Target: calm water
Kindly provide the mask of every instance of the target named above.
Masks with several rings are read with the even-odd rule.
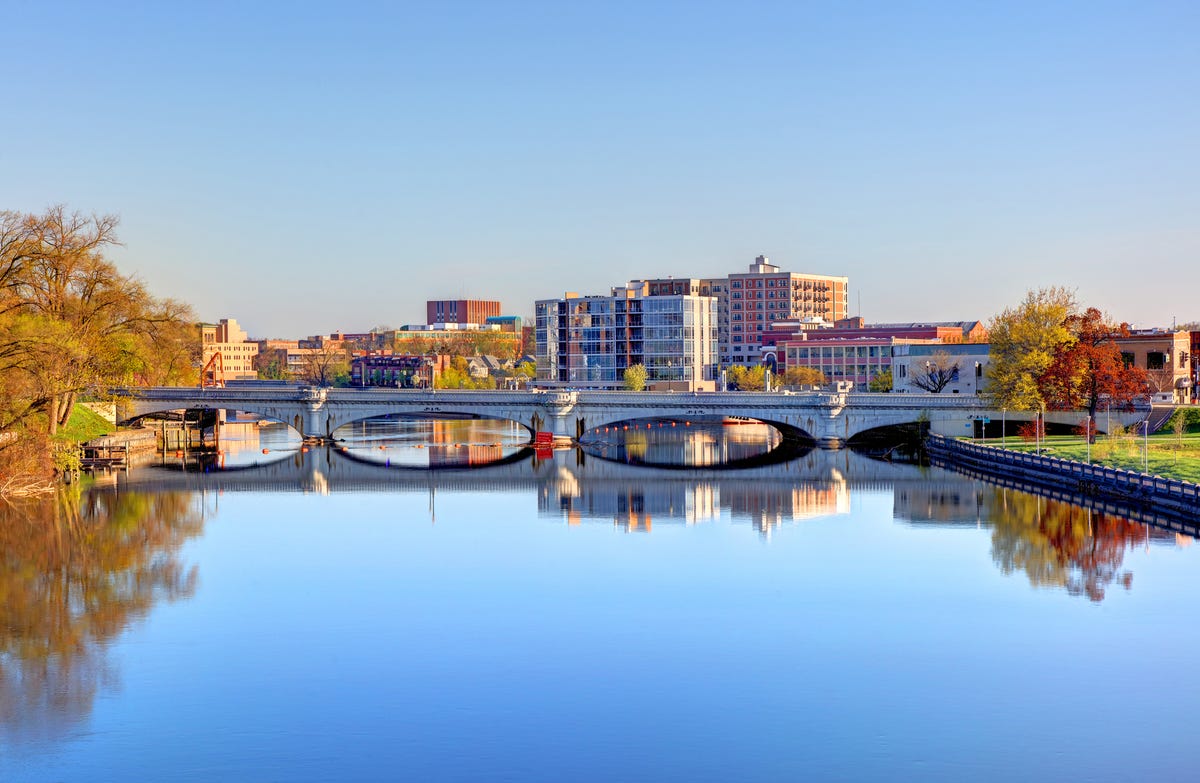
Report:
[[[227,427],[219,458],[162,460],[81,496],[0,508],[0,781],[418,780],[757,781],[798,780],[1197,780],[1200,774],[1190,734],[1200,722],[1199,548],[1186,537],[938,471],[872,461],[849,452],[805,451],[789,462],[744,470],[713,470],[712,463],[754,457],[776,445],[754,427],[641,428],[636,439],[605,439],[589,452],[526,452],[521,434],[497,422],[374,422],[346,431],[342,448],[305,450],[281,428]]]

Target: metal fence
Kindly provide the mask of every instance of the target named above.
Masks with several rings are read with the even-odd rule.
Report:
[[[1200,515],[1200,484],[1049,456],[1043,456],[966,442],[933,434],[929,439],[930,449],[970,463],[984,470],[1009,475],[1052,477],[1063,483],[1068,483],[1081,493],[1106,495],[1170,508]]]

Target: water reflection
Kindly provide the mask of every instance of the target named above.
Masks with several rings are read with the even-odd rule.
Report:
[[[525,448],[529,437],[525,429],[514,421],[451,419],[420,419],[396,417],[379,417],[358,422],[341,428],[335,433],[344,452],[356,459],[385,466],[417,468],[449,468],[474,467],[498,462],[513,456]]]
[[[1005,574],[1025,573],[1034,587],[1053,587],[1099,602],[1111,585],[1131,586],[1133,573],[1122,565],[1128,547],[1175,542],[1175,533],[1149,528],[1118,513],[1091,511],[1079,505],[993,485],[955,472],[871,459],[851,451],[811,450],[790,461],[737,470],[721,470],[706,464],[686,465],[718,456],[741,459],[769,427],[656,427],[635,439],[640,461],[599,460],[580,450],[558,450],[525,458],[521,431],[506,423],[487,421],[389,421],[366,422],[345,432],[347,448],[294,451],[287,460],[240,471],[217,472],[181,483],[149,467],[120,478],[120,487],[235,490],[297,490],[326,494],[339,491],[421,491],[434,498],[438,491],[534,492],[539,515],[574,525],[599,521],[629,532],[648,532],[663,524],[693,525],[725,518],[748,526],[766,540],[783,526],[816,518],[851,515],[854,495],[891,494],[893,518],[919,527],[938,526],[972,527],[990,530],[994,561]],[[396,466],[472,469],[468,470],[395,471]],[[675,461],[668,469],[649,466],[640,459]],[[1180,533],[1195,533],[1194,523],[1177,527]]]
[[[156,603],[190,597],[196,586],[196,571],[178,560],[180,545],[202,532],[204,513],[194,494],[167,492],[153,494],[63,491],[56,497],[0,505],[0,728],[9,740],[39,741],[61,737],[89,715],[98,691],[115,683],[116,675],[107,662],[106,647],[134,621],[146,616]]]
[[[710,420],[680,421],[665,419],[654,419],[601,428],[591,433],[584,446],[585,450],[601,458],[632,464],[664,467],[736,466],[761,460],[783,445],[783,437],[774,427],[756,422]],[[805,448],[785,456],[793,457],[802,452]]]
[[[1083,595],[1095,603],[1103,600],[1109,587],[1115,584],[1127,590],[1132,587],[1133,573],[1123,567],[1125,553],[1132,548],[1147,546],[1152,540],[1161,544],[1175,544],[1175,534],[1066,503],[1006,489],[991,488],[992,558],[1005,574],[1023,571],[1033,586],[1065,589],[1070,595]]]

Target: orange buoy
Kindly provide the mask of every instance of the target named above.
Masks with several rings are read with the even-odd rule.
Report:
[[[303,453],[307,453],[308,452],[308,448],[306,446],[302,446],[300,450],[302,454]]]
[[[271,451],[267,448],[263,448],[262,451],[263,454],[269,454],[270,452]]]
[[[179,450],[178,449],[175,453],[176,458],[182,458],[184,455],[183,451]]]

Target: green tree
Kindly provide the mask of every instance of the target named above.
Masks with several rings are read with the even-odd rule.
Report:
[[[1005,309],[989,323],[990,347],[990,382],[987,390],[998,406],[1018,410],[1036,410],[1046,404],[1038,381],[1050,367],[1057,351],[1073,342],[1074,338],[1067,325],[1067,318],[1075,312],[1076,305],[1074,293],[1062,286],[1030,290],[1018,307]]]
[[[634,364],[627,368],[623,375],[623,382],[625,390],[632,391],[643,391],[646,387],[648,375],[646,367],[641,364]]]
[[[893,388],[893,377],[892,370],[889,368],[878,373],[870,379],[868,386],[869,392],[880,393],[884,393],[891,392]]]

